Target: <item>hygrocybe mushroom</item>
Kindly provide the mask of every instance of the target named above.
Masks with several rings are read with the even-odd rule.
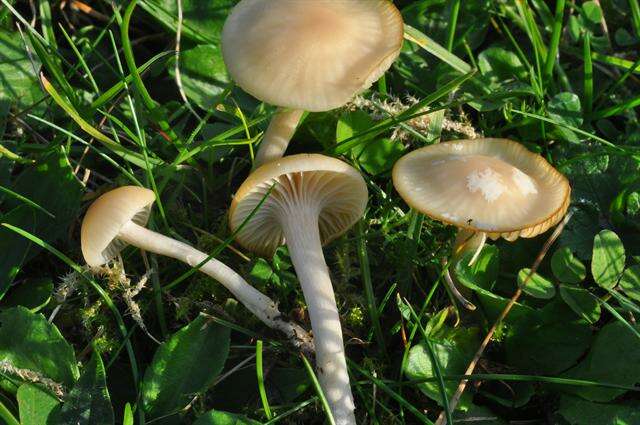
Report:
[[[389,0],[241,0],[233,9],[224,26],[222,34],[222,51],[225,63],[231,76],[242,89],[260,100],[281,107],[267,130],[256,157],[256,167],[283,155],[304,111],[325,111],[341,107],[357,94],[368,88],[385,73],[398,56],[403,43],[403,20],[397,8]]]
[[[340,160],[317,154],[303,154],[290,156],[265,164],[250,175],[236,193],[230,211],[230,227],[236,230],[261,201],[265,201],[237,236],[239,243],[249,249],[270,257],[277,247],[286,242],[307,303],[314,336],[318,377],[338,425],[355,424],[354,405],[348,377],[341,326],[332,285],[322,249],[323,245],[343,234],[363,215],[368,197],[367,187],[361,175],[353,168]]]
[[[476,139],[446,142],[419,149],[407,154],[396,163],[393,172],[393,183],[400,196],[413,208],[435,219],[455,226],[460,229],[454,245],[454,257],[459,257],[461,253],[472,249],[476,251],[471,263],[475,260],[488,238],[495,240],[501,237],[511,242],[520,237],[531,238],[544,232],[559,222],[566,214],[570,201],[570,187],[567,179],[554,168],[541,156],[533,153],[514,141],[503,139]],[[461,299],[464,305],[472,305],[467,300]],[[456,289],[451,285],[455,294]]]
[[[81,249],[86,262],[91,267],[98,267],[112,260],[129,244],[146,251],[174,258],[194,267],[206,260],[207,255],[186,244],[145,228],[155,197],[154,191],[134,186],[126,186],[115,189],[100,196],[88,209],[82,223],[81,232]],[[267,325],[285,333],[294,344],[308,349],[311,345],[310,337],[304,329],[286,320],[279,310],[276,303],[247,283],[240,275],[218,260],[210,259],[199,269],[222,284],[249,310]]]

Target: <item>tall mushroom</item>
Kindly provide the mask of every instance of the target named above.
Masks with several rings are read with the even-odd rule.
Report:
[[[541,156],[533,153],[514,141],[503,139],[473,139],[447,142],[433,145],[416,150],[402,157],[395,165],[393,171],[393,183],[400,196],[413,208],[435,219],[460,228],[453,249],[453,258],[459,258],[464,252],[475,250],[471,263],[475,261],[487,239],[495,240],[501,238],[512,242],[520,237],[531,238],[544,232],[559,222],[568,210],[571,190],[567,179],[554,168]],[[460,295],[449,277],[446,281],[465,306],[473,306]]]
[[[81,249],[86,262],[91,267],[97,267],[106,263],[114,258],[129,244],[146,251],[174,258],[194,267],[200,264],[207,259],[207,255],[186,244],[145,228],[155,199],[154,191],[134,186],[124,186],[103,194],[87,210],[81,226]],[[271,328],[284,332],[296,346],[306,349],[311,348],[311,340],[306,331],[299,326],[286,320],[279,310],[276,303],[250,285],[232,269],[215,259],[209,259],[199,269],[222,284],[250,311]]]
[[[322,246],[345,232],[364,214],[368,196],[367,187],[361,175],[353,168],[340,160],[317,154],[302,154],[285,157],[266,164],[254,171],[241,186],[235,196],[230,209],[230,225],[235,231],[264,198],[264,203],[237,236],[238,242],[249,250],[268,256],[272,255],[279,245],[286,243],[306,301],[313,330],[318,378],[329,403],[337,425],[355,424],[354,405],[348,377],[341,326],[333,289],[323,252]]]
[[[315,0],[311,1],[289,0],[241,0],[233,9],[224,26],[222,34],[222,51],[225,63],[231,76],[242,89],[260,100],[280,107],[268,128],[257,154],[255,166],[283,156],[304,111],[326,111],[343,106],[357,94],[368,88],[385,73],[398,56],[403,43],[403,20],[397,8],[389,0]]]

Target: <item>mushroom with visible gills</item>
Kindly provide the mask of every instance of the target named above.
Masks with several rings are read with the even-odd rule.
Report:
[[[337,159],[317,154],[302,154],[285,157],[266,164],[254,171],[241,186],[234,197],[230,211],[230,225],[233,230],[237,229],[264,198],[271,191],[261,207],[237,235],[238,242],[246,248],[266,256],[271,256],[277,247],[286,243],[307,304],[314,337],[318,378],[331,408],[337,425],[355,425],[354,404],[349,382],[340,321],[332,285],[322,249],[323,245],[341,235],[362,217],[367,203],[368,193],[363,177],[351,166]]]
[[[81,249],[86,262],[91,267],[98,267],[112,260],[128,245],[132,245],[143,250],[179,260],[193,267],[198,265],[207,259],[207,255],[186,244],[145,228],[155,199],[154,191],[134,186],[124,186],[105,193],[92,203],[86,213],[81,226]],[[286,320],[279,310],[276,303],[250,285],[239,275],[226,265],[215,259],[209,259],[199,269],[222,284],[250,311],[271,328],[284,332],[295,345],[306,350],[311,348],[311,338],[303,328]]]
[[[256,157],[255,167],[283,156],[304,111],[326,111],[343,106],[355,96],[368,88],[385,73],[399,55],[403,41],[403,19],[396,7],[389,0],[317,0],[311,1],[289,0],[242,0],[233,8],[224,26],[221,40],[223,57],[229,73],[238,86],[261,101],[280,107],[267,130]]]
[[[520,237],[531,238],[544,232],[559,222],[565,215],[569,206],[571,189],[566,178],[548,163],[542,156],[532,153],[520,144],[509,139],[486,139],[462,140],[436,144],[416,150],[402,157],[395,165],[393,171],[393,183],[400,196],[414,209],[442,222],[458,227],[459,231],[453,249],[453,259],[460,258],[464,252],[475,251],[470,264],[474,263],[488,238],[495,240],[501,237],[508,241],[513,241]],[[449,275],[445,274],[446,281],[462,303],[468,307],[474,306],[458,293]]]

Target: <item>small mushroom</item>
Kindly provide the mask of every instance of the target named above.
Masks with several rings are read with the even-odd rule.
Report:
[[[85,214],[81,229],[81,249],[86,262],[91,267],[98,267],[112,260],[129,244],[144,250],[179,260],[193,267],[198,265],[207,259],[207,255],[184,243],[165,236],[144,227],[147,223],[155,197],[154,191],[134,186],[123,186],[104,194],[94,201]],[[308,351],[311,346],[311,339],[307,332],[299,326],[286,320],[279,310],[276,303],[247,283],[243,278],[230,268],[216,259],[209,259],[199,269],[222,284],[250,311],[271,328],[284,332],[295,345]]]
[[[343,106],[357,94],[367,89],[385,73],[398,56],[403,42],[403,19],[396,7],[389,0],[315,0],[311,1],[289,0],[241,0],[233,9],[224,26],[222,34],[222,51],[225,63],[231,76],[242,89],[260,100],[280,107],[267,130],[256,157],[255,167],[283,155],[304,111],[326,111]]]
[[[453,256],[458,259],[464,252],[475,251],[470,264],[474,263],[488,238],[495,240],[501,237],[511,242],[520,237],[531,238],[544,232],[559,222],[566,214],[570,201],[571,190],[567,179],[554,168],[541,156],[533,153],[514,141],[503,139],[475,139],[440,143],[416,150],[406,155],[395,164],[393,171],[394,186],[402,198],[413,208],[439,221],[453,225],[460,229],[454,245]],[[445,275],[453,293],[468,308],[476,308],[460,295],[449,276]]]
[[[313,331],[318,378],[331,408],[336,424],[342,425],[355,424],[354,404],[349,382],[340,320],[328,268],[321,247],[344,233],[363,215],[368,197],[367,187],[361,175],[349,165],[337,159],[317,154],[301,154],[282,158],[266,164],[254,171],[241,186],[234,197],[230,211],[230,225],[235,231],[260,202],[264,202],[251,219],[237,235],[238,242],[246,248],[266,256],[271,256],[277,247],[286,243],[306,301]]]

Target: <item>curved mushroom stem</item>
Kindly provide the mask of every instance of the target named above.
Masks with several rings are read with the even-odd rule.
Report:
[[[305,111],[294,109],[289,109],[279,108],[273,117],[265,134],[257,152],[254,164],[254,169],[260,166],[283,156],[302,116]]]
[[[477,260],[486,243],[487,238],[487,234],[483,232],[476,232],[464,229],[460,229],[456,237],[453,250],[453,257],[456,259],[460,258],[464,253],[474,250],[474,254],[468,264],[468,266],[472,266]]]
[[[475,232],[464,229],[460,229],[456,237],[454,244],[451,264],[454,265],[463,254],[471,250],[475,250],[474,254],[467,266],[473,266],[486,242],[487,234],[482,232]],[[451,293],[465,308],[472,311],[476,309],[475,305],[465,298],[457,288],[456,281],[453,277],[448,268],[445,269],[444,276],[445,282]],[[443,266],[447,267],[448,260],[443,260]]]
[[[472,266],[476,262],[479,257],[480,254],[486,243],[487,238],[487,234],[485,233],[479,233],[477,238],[474,239],[478,239],[474,243],[478,245],[477,246],[474,254],[468,264],[468,266]]]
[[[200,271],[215,279],[228,289],[244,306],[268,326],[284,333],[295,346],[305,351],[312,351],[313,342],[309,334],[301,327],[294,323],[287,320],[279,310],[276,303],[246,282],[243,278],[230,268],[216,259],[210,259],[200,267]],[[176,259],[194,267],[206,260],[207,255],[186,244],[153,231],[129,221],[119,232],[118,238],[143,250]]]
[[[307,304],[313,332],[316,354],[316,368],[320,384],[327,399],[337,425],[355,425],[355,407],[349,381],[340,320],[327,265],[323,254],[318,222],[319,210],[305,205],[298,208],[291,208],[290,213],[283,219],[281,224],[292,261],[302,287],[303,293]]]
[[[445,283],[456,300],[461,304],[467,309],[472,311],[476,309],[476,306],[462,295],[458,289],[454,281],[448,268],[448,262],[446,259],[442,261],[444,267],[446,268],[444,272],[444,277]]]

